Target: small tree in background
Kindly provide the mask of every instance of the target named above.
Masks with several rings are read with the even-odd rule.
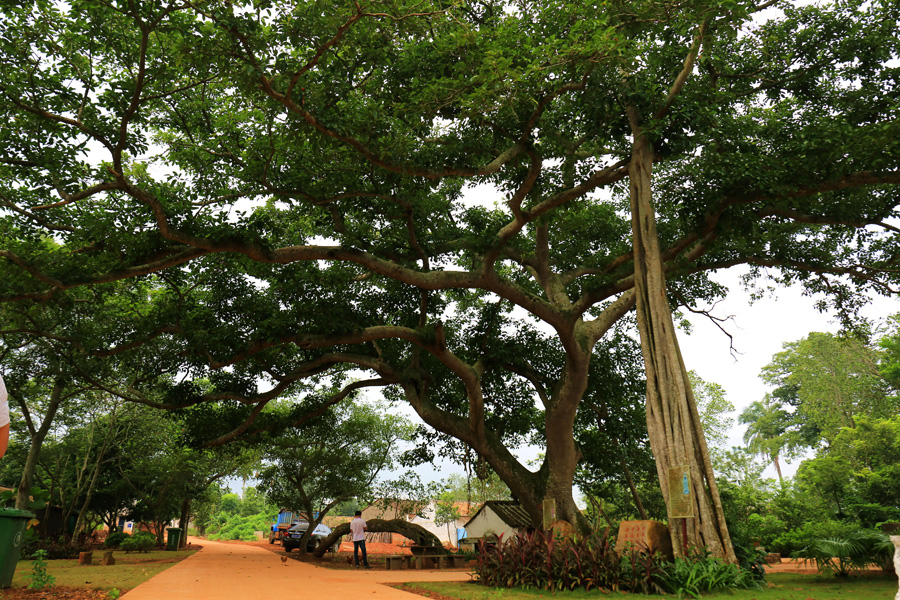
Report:
[[[434,522],[438,525],[446,525],[451,546],[455,547],[457,546],[455,533],[456,527],[455,527],[457,521],[461,515],[457,503],[453,501],[452,496],[444,494],[435,504],[435,513]],[[455,526],[451,531],[451,524]]]
[[[379,509],[389,518],[406,519],[412,516],[424,516],[424,512],[433,496],[439,491],[436,483],[423,483],[417,473],[410,471],[406,471],[395,478],[378,483],[374,488],[369,503]]]
[[[304,552],[314,529],[335,506],[351,498],[370,497],[374,483],[380,473],[393,465],[397,450],[396,441],[410,437],[411,426],[405,418],[390,413],[385,406],[357,403],[346,401],[302,426],[289,428],[266,442],[268,447],[264,458],[270,463],[260,472],[260,487],[272,503],[300,511],[307,516],[310,524],[299,545],[300,553]]]
[[[790,429],[794,422],[792,417],[770,394],[766,394],[764,400],[754,402],[743,411],[738,418],[738,422],[747,426],[743,439],[749,451],[769,459],[775,467],[779,482],[784,482],[780,463],[780,458],[786,455],[790,458],[796,455],[800,447],[800,437],[798,433]]]
[[[781,396],[794,405],[793,417],[797,428],[807,421],[818,429],[819,438],[810,441],[814,447],[821,443],[831,445],[843,427],[855,427],[857,417],[863,415],[878,418],[890,418],[900,412],[900,398],[888,394],[890,388],[879,371],[879,355],[876,349],[860,338],[813,332],[804,338],[783,345],[784,350],[774,356],[770,364],[763,369],[762,380],[778,389],[789,388],[793,393]]]
[[[451,473],[444,480],[445,490],[442,497],[458,502],[468,502],[478,505],[490,500],[511,500],[511,493],[507,485],[501,480],[497,474],[488,467],[482,476],[470,477],[460,473]]]

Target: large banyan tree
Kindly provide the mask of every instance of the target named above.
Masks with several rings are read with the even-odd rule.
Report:
[[[91,321],[63,330],[22,325],[6,335],[49,335],[93,357],[144,353],[180,376],[170,387],[118,386],[121,396],[165,408],[193,407],[222,429],[209,432],[217,443],[252,432],[267,402],[287,391],[307,391],[296,418],[367,386],[405,400],[430,427],[471,449],[495,470],[538,523],[543,499],[554,499],[559,517],[586,526],[571,493],[580,451],[572,431],[584,396],[614,394],[628,371],[618,360],[620,327],[636,315],[646,374],[646,418],[663,492],[668,499],[668,467],[690,465],[694,515],[687,540],[734,560],[710,463],[672,322],[672,308],[701,305],[725,292],[707,274],[738,265],[826,294],[838,307],[851,312],[862,292],[891,292],[897,284],[896,210],[900,177],[898,5],[894,1],[612,0],[591,3],[550,0],[193,1],[75,0],[64,5],[41,0],[23,5],[3,3],[0,32],[0,299],[22,324],[42,305],[85,302],[128,279],[148,290],[146,311],[104,302]],[[511,451],[520,442],[540,442],[546,450],[538,469],[527,468]]]

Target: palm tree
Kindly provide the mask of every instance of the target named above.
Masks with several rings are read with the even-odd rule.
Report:
[[[766,394],[764,400],[754,402],[743,411],[738,418],[739,423],[748,425],[743,439],[749,450],[758,455],[766,457],[774,464],[779,480],[783,484],[783,478],[779,459],[782,454],[786,452],[792,456],[799,447],[799,441],[795,432],[789,430],[793,422],[792,415],[785,410],[770,394]]]

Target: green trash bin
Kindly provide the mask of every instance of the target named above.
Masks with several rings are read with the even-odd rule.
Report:
[[[180,528],[167,528],[167,543],[166,550],[178,550],[180,540],[182,531]]]
[[[7,588],[11,586],[16,566],[24,540],[24,534],[27,522],[35,517],[34,513],[25,510],[7,509],[0,509],[0,588]]]

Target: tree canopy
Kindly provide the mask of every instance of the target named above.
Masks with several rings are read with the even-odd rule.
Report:
[[[187,377],[163,382],[137,378],[115,389],[124,398],[171,409],[219,401],[244,418],[217,441],[242,436],[266,404],[289,390],[325,407],[366,386],[406,400],[427,424],[478,452],[539,523],[541,499],[555,498],[560,517],[582,523],[570,491],[581,453],[573,433],[582,397],[615,386],[623,374],[613,368],[590,375],[626,315],[637,305],[648,378],[648,420],[659,471],[683,458],[695,465],[704,515],[691,535],[708,536],[716,554],[729,546],[696,410],[670,324],[669,306],[697,306],[725,292],[706,275],[739,264],[822,293],[849,318],[866,291],[894,291],[900,146],[898,5],[890,0],[834,0],[830,2],[684,0],[391,2],[148,2],[76,0],[64,5],[43,1],[0,7],[0,302],[26,318],[46,304],[68,306],[128,288],[150,300],[146,309],[127,314],[121,305],[100,303],[79,334],[54,332],[52,324],[24,328],[30,336],[66,343],[84,356],[121,356]],[[509,451],[527,440],[546,446],[544,463],[532,471]],[[486,191],[486,202],[472,202],[472,190]]]
[[[309,520],[310,525],[305,532],[299,547],[301,553],[306,552],[306,543],[315,528],[334,507],[348,499],[370,499],[375,483],[381,474],[394,466],[397,453],[397,442],[408,439],[412,427],[405,418],[389,413],[386,408],[353,403],[344,403],[300,427],[288,428],[281,431],[279,436],[260,439],[266,465],[259,473],[261,488],[273,504],[299,511]]]
[[[863,340],[823,333],[814,332],[801,340],[784,344],[784,351],[774,356],[772,362],[765,367],[762,377],[767,383],[782,389],[784,404],[795,408],[791,416],[795,429],[814,427],[819,433],[819,438],[828,444],[832,443],[844,427],[855,427],[856,418],[861,415],[882,418],[895,416],[900,408],[900,403],[896,397],[889,395],[887,382],[880,375],[878,351]]]

